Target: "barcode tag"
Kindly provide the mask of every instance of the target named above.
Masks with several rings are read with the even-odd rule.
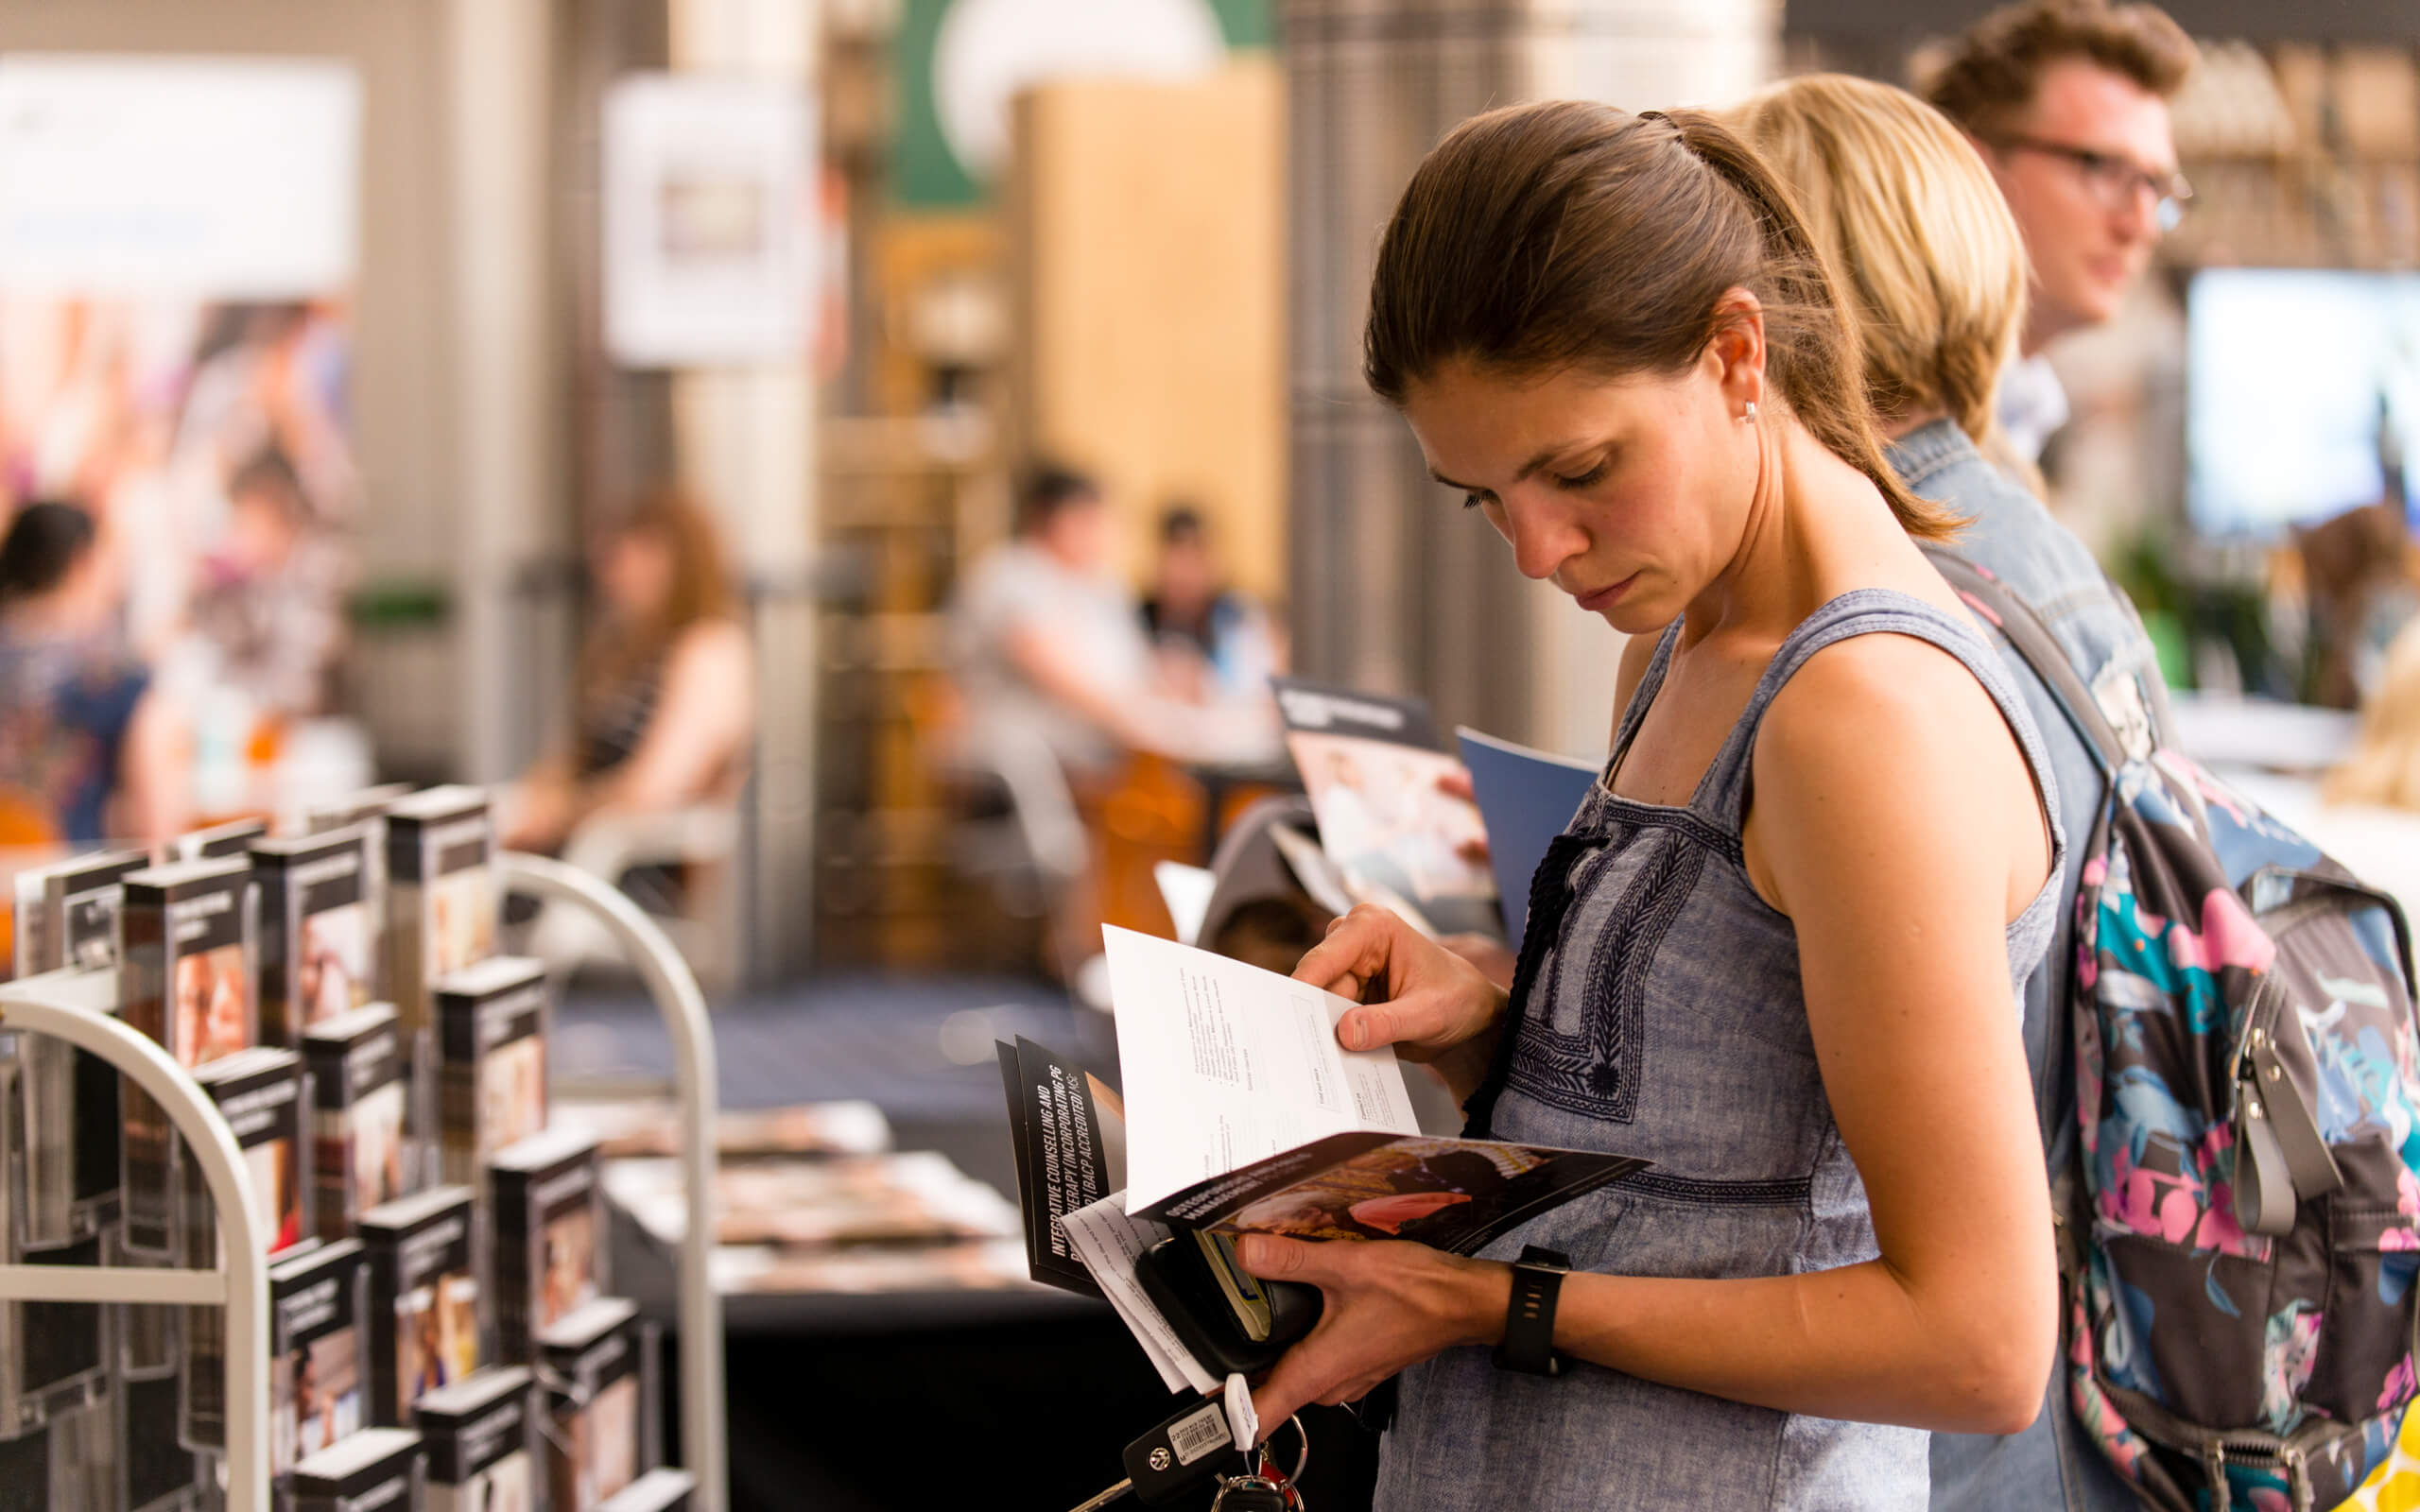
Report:
[[[1206,1402],[1196,1412],[1171,1425],[1169,1432],[1170,1443],[1181,1465],[1190,1465],[1219,1449],[1231,1446],[1231,1432],[1221,1401],[1214,1400]]]
[[[1148,1504],[1160,1504],[1224,1475],[1250,1473],[1250,1461],[1232,1447],[1232,1434],[1224,1402],[1219,1398],[1192,1398],[1176,1413],[1129,1444],[1121,1457],[1136,1499]]]

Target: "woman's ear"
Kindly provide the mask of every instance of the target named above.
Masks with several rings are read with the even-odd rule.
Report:
[[[1766,332],[1760,301],[1751,290],[1734,286],[1718,301],[1706,352],[1731,413],[1737,418],[1749,414],[1749,405],[1761,404],[1765,400]]]

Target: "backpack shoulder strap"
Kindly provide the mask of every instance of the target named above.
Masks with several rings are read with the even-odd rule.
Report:
[[[2066,655],[2034,610],[2004,584],[1975,563],[1942,547],[1927,545],[1923,549],[1936,569],[1970,607],[1999,629],[2047,688],[2106,775],[2115,772],[2127,759],[2124,747]]]

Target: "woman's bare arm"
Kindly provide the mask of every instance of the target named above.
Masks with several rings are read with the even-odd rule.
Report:
[[[1750,868],[1794,923],[1810,1025],[1834,1118],[1866,1186],[1880,1258],[1830,1271],[1763,1279],[1700,1280],[1576,1274],[1564,1284],[1555,1341],[1564,1351],[1646,1379],[1781,1410],[1961,1432],[2014,1433],[2035,1416],[2053,1359],[2056,1285],[2048,1198],[2003,937],[2012,898],[2030,897],[2048,869],[2033,788],[2006,728],[1974,679],[1942,653],[1900,638],[1862,637],[1817,655],[1772,705],[1757,745]],[[1306,1400],[1347,1400],[1401,1366],[1450,1346],[1499,1338],[1509,1283],[1505,1268],[1397,1245],[1309,1245],[1254,1240],[1245,1260],[1256,1273],[1320,1283],[1331,1305],[1319,1331],[1288,1355],[1258,1393],[1265,1423]]]

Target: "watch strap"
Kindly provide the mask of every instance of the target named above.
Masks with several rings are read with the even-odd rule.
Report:
[[[1560,1375],[1564,1359],[1553,1349],[1553,1328],[1562,1282],[1571,1264],[1566,1255],[1530,1245],[1512,1266],[1512,1283],[1503,1339],[1493,1356],[1498,1368],[1548,1376]]]

